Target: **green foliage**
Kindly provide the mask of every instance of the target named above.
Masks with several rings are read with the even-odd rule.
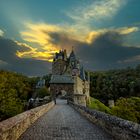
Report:
[[[9,117],[11,117],[17,114],[22,112],[23,110],[23,104],[19,98],[17,96],[16,90],[12,89],[10,89],[6,94],[6,96],[2,96],[2,94],[0,94],[0,99],[2,99],[0,102],[0,117],[1,119],[5,119]]]
[[[31,91],[31,86],[29,82],[29,78],[20,74],[14,73],[15,72],[0,71],[0,120],[5,119],[9,117],[11,117],[23,111],[24,107],[24,103],[28,98],[29,95],[28,95]]]
[[[115,115],[124,119],[125,119],[139,123],[140,123],[140,98],[138,97],[133,97],[129,98],[121,98],[117,100],[116,105],[116,106],[111,109],[111,114]]]
[[[90,94],[91,96],[101,100],[106,104],[109,99],[113,99],[116,100],[120,98],[121,97],[129,97],[133,96],[140,97],[140,65],[138,65],[135,69],[130,68],[119,70],[113,70],[101,72],[91,72],[90,75],[91,81],[90,86],[91,86],[90,90]]]
[[[44,88],[39,89],[35,92],[37,92],[37,97],[42,98],[46,96],[49,96],[50,94],[47,88],[46,87],[42,87]]]
[[[89,105],[88,106],[89,108],[97,110],[117,116],[124,119],[132,121],[138,123],[140,123],[140,98],[138,97],[125,98],[121,98],[116,101],[115,106],[111,108],[111,109],[103,104],[103,103],[96,99],[91,97],[90,101],[91,101]]]
[[[91,97],[90,100],[90,102],[88,106],[89,108],[98,110],[106,113],[110,113],[110,108],[109,108],[103,104],[103,103],[96,99]]]
[[[35,87],[37,83],[40,79],[40,77],[31,77],[29,79],[28,77],[29,84],[32,86],[30,87]]]
[[[46,82],[46,86],[49,87],[50,85],[50,83],[49,83],[51,79],[51,74],[46,74],[48,75],[43,76],[43,80],[44,78]]]

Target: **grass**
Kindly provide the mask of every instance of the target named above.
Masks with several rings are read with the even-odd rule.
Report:
[[[98,100],[94,98],[90,97],[90,103],[88,105],[89,108],[92,109],[93,109],[107,113],[109,113],[110,115],[111,111],[110,108],[106,106],[101,102]]]

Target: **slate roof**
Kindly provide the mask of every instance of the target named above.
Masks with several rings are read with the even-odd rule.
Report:
[[[55,84],[58,83],[56,84],[61,83],[70,84],[74,84],[74,80],[72,76],[70,75],[52,75],[50,82],[50,84],[54,84],[53,83]]]
[[[74,58],[72,59],[76,60],[76,57],[74,51],[72,49],[72,52],[70,54],[69,59]]]

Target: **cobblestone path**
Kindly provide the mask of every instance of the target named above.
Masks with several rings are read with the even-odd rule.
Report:
[[[68,105],[67,105],[65,100],[57,100],[57,105],[56,105],[47,113],[41,117],[29,128],[27,130],[21,137],[20,140],[113,140],[111,137],[100,128],[99,128],[95,125],[94,125],[82,116],[72,108]]]

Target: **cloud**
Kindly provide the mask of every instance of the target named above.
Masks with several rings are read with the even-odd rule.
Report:
[[[99,21],[108,20],[115,16],[118,12],[127,2],[127,0],[121,1],[123,0],[102,0],[100,1],[94,1],[88,5],[84,5],[76,8],[67,14],[74,22],[72,25],[68,23],[64,24],[54,25],[46,23],[37,23],[25,22],[25,28],[20,33],[21,37],[25,43],[23,43],[16,41],[12,42],[15,47],[8,49],[10,50],[14,49],[14,55],[11,55],[11,59],[13,59],[12,64],[16,62],[19,66],[18,60],[24,64],[21,64],[26,66],[29,61],[34,67],[35,62],[40,63],[47,63],[47,66],[49,66],[53,59],[54,53],[59,51],[61,49],[66,49],[70,51],[73,45],[75,46],[75,50],[81,59],[84,64],[88,67],[92,69],[104,69],[118,66],[119,68],[122,64],[117,62],[122,61],[140,54],[139,49],[134,46],[128,46],[123,44],[128,44],[124,41],[126,36],[128,36],[133,33],[138,31],[140,29],[137,27],[125,27],[102,29],[95,29],[90,27],[91,21],[94,26],[94,23]],[[9,56],[10,58],[10,53]],[[6,61],[7,63],[7,58]],[[23,70],[26,71],[28,70]]]
[[[0,29],[0,37],[3,36],[4,32]]]
[[[46,60],[50,62],[52,62],[54,54],[55,53],[59,51],[60,49],[65,48],[70,48],[70,50],[72,46],[77,44],[77,42],[83,42],[84,40],[82,35],[81,35],[75,30],[71,28],[64,26],[64,27],[56,25],[50,25],[46,23],[40,23],[36,24],[30,23],[27,23],[25,24],[26,30],[20,32],[22,39],[28,43],[32,43],[33,44],[32,47],[26,46],[24,45],[26,44],[17,44],[23,47],[28,48],[31,50],[29,51],[17,51],[17,56],[23,58],[31,57],[35,59],[42,60]]]
[[[131,57],[121,61],[118,61],[118,63],[123,63],[121,64],[129,63],[140,62],[140,55],[136,55],[136,56]]]
[[[51,43],[53,40],[54,39],[50,37],[49,33],[54,32],[56,32],[60,30],[59,27],[58,27],[54,25],[42,24],[44,23],[36,24],[26,23],[25,25],[27,29],[26,31],[22,31],[21,33],[21,37],[27,42],[33,43],[38,45],[38,47],[32,47],[32,50],[27,52],[19,52],[16,54],[20,57],[25,57],[29,56],[36,59],[42,60],[46,60],[51,62],[54,53],[59,51],[59,46],[55,45],[52,43]]]
[[[139,31],[139,28],[137,27],[119,27],[121,28],[116,28],[104,29],[93,31],[89,32],[89,33],[86,38],[86,42],[90,44],[91,43],[95,41],[93,40],[95,40],[100,36],[104,34],[109,32],[113,32],[121,35],[128,35],[135,32]]]
[[[6,65],[8,65],[8,63],[6,61],[0,60],[0,66],[2,66],[2,67]]]
[[[103,0],[97,1],[98,0],[94,1],[93,1],[89,4],[83,4],[82,6],[76,7],[74,7],[71,11],[73,12],[66,12],[67,15],[75,22],[75,26],[81,25],[80,27],[84,28],[84,24],[85,25],[89,26],[89,23],[92,22],[92,24],[102,20],[108,20],[115,16],[120,9],[127,3],[127,0]]]
[[[113,28],[96,30],[92,30],[87,33],[87,34],[79,32],[79,30],[71,28],[67,26],[54,25],[50,25],[46,23],[26,23],[26,30],[21,32],[21,35],[22,39],[28,43],[29,43],[33,44],[30,46],[26,44],[15,42],[20,46],[24,47],[29,50],[16,51],[16,55],[21,58],[32,58],[38,60],[43,60],[47,61],[52,62],[54,54],[55,53],[59,51],[61,49],[66,49],[69,51],[71,50],[72,46],[77,46],[79,49],[79,46],[84,46],[82,45],[88,46],[95,47],[94,42],[97,42],[98,39],[106,34],[107,34],[108,40],[108,41],[113,42],[118,42],[123,47],[121,40],[126,36],[130,34],[138,31],[140,29],[137,27],[127,27]]]
[[[118,33],[123,35],[127,35],[131,33],[139,31],[139,28],[137,27],[122,27],[124,28],[120,28],[115,31],[118,32]]]
[[[31,51],[31,47],[24,43],[22,43],[8,39],[4,38],[5,37],[0,37],[0,68],[3,69],[15,71],[21,73],[32,76],[38,75],[42,75],[45,74],[50,71],[51,65],[49,62],[40,60],[33,59],[32,57],[26,58],[19,58],[16,54],[17,51],[22,51],[20,52],[27,51]]]
[[[117,33],[121,35],[127,35],[134,32],[138,31],[138,27],[123,27],[119,28],[101,29],[96,30],[92,28],[90,28],[89,23],[102,20],[109,19],[115,16],[120,9],[127,3],[127,0],[121,1],[123,0],[102,0],[100,1],[95,1],[85,5],[79,7],[73,8],[76,9],[71,11],[73,12],[67,12],[67,14],[74,22],[74,24],[65,23],[65,24],[54,25],[46,23],[34,23],[26,22],[25,25],[25,30],[24,30],[20,32],[21,36],[22,39],[28,43],[30,43],[32,47],[31,46],[30,51],[17,51],[16,55],[21,58],[28,58],[30,57],[34,59],[41,60],[45,60],[51,62],[52,62],[53,58],[55,52],[57,52],[61,49],[62,49],[66,48],[68,51],[71,50],[72,46],[83,46],[80,44],[84,44],[88,45],[93,44],[94,41],[103,34],[107,33],[108,32],[112,32]]]
[[[134,46],[124,46],[125,35],[119,33],[115,31],[107,31],[103,33],[98,35],[98,37],[96,37],[96,39],[89,44],[84,43],[81,47],[75,48],[77,54],[85,66],[87,68],[91,70],[99,70],[112,69],[125,67],[130,66],[134,66],[138,64],[139,62],[138,60],[140,53],[140,48],[138,48]],[[117,62],[121,62],[129,58],[133,58],[133,63],[132,63],[131,64],[129,59],[129,63],[128,60],[127,61],[128,63],[119,63]],[[135,61],[134,60],[138,59]],[[135,57],[136,56],[138,57]],[[131,61],[132,62],[132,59]]]

